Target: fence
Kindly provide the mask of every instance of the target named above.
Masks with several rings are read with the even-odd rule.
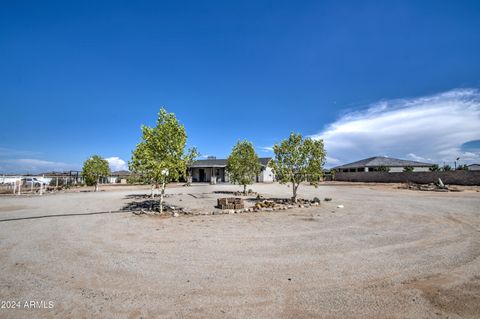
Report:
[[[456,171],[422,172],[337,172],[335,175],[335,181],[362,182],[397,183],[405,183],[409,182],[421,184],[426,184],[434,182],[438,182],[439,177],[445,184],[464,185],[480,185],[480,171],[462,171],[458,170]]]
[[[39,176],[11,175],[4,175],[0,176],[0,194],[37,194],[41,195],[46,191],[56,190],[64,187],[83,183],[83,178],[77,175],[68,175]]]

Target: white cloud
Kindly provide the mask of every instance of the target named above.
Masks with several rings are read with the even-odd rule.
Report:
[[[273,146],[266,146],[262,147],[258,147],[258,149],[262,152],[273,152]]]
[[[480,91],[476,89],[456,89],[442,93],[418,98],[388,100],[373,104],[362,110],[348,113],[312,137],[324,139],[326,149],[330,158],[336,159],[327,162],[328,167],[338,164],[378,155],[385,155],[401,158],[409,158],[421,161],[430,161],[438,163],[452,163],[458,156],[464,164],[480,160],[480,151],[466,151],[461,149],[463,143],[480,139]]]
[[[104,159],[109,162],[110,169],[113,171],[128,170],[127,162],[118,157],[109,157]]]
[[[0,162],[2,164],[1,171],[5,173],[38,173],[50,171],[61,171],[74,170],[78,169],[78,165],[44,160],[27,158],[23,158],[19,159],[1,159]]]

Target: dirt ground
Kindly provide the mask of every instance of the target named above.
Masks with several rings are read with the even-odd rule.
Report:
[[[396,185],[329,183],[316,188],[303,184],[299,190],[301,197],[310,199],[316,196],[322,199],[321,207],[257,213],[179,217],[137,216],[123,209],[149,191],[147,187],[109,187],[106,191],[95,193],[80,190],[41,196],[0,196],[0,284],[0,318],[332,318],[480,318],[480,194],[475,187],[460,192],[438,193],[398,189]],[[218,196],[212,192],[240,190],[238,186],[227,185],[183,187],[179,185],[168,189],[167,203],[198,211],[212,210]],[[290,197],[291,187],[275,184],[255,184],[251,188],[267,197]],[[38,301],[33,307],[25,308],[25,302]],[[18,302],[16,309],[12,309],[12,301]],[[322,201],[330,196],[332,201]]]

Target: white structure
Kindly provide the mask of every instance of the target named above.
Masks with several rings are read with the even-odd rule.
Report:
[[[268,166],[268,162],[267,161],[267,165],[263,166],[262,167],[260,174],[258,176],[257,181],[260,182],[264,183],[273,182],[275,181],[275,176],[273,170]]]
[[[385,167],[389,169],[389,172],[403,172],[405,167],[413,167],[413,172],[422,172],[429,171],[429,168],[434,165],[430,163],[424,163],[415,161],[405,160],[387,157],[377,156],[339,166],[332,168],[339,172],[361,172],[378,171],[380,167]]]
[[[480,164],[471,164],[467,166],[469,171],[480,171]]]

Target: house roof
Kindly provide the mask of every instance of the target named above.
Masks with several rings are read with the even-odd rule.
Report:
[[[121,170],[119,171],[115,171],[110,174],[112,176],[129,176],[131,173],[129,171],[125,170]]]
[[[190,167],[192,168],[211,167],[226,167],[227,163],[227,159],[205,159],[203,160],[198,160],[193,163]],[[259,158],[259,161],[262,166],[266,166],[268,163],[272,158],[268,157],[269,158]]]
[[[434,164],[429,163],[425,163],[416,161],[405,160],[387,157],[379,156],[375,156],[377,157],[372,157],[361,160],[343,165],[335,167],[333,168],[336,169],[354,168],[363,167],[376,167],[380,166],[393,167],[403,167],[407,166],[422,167],[430,167]]]

